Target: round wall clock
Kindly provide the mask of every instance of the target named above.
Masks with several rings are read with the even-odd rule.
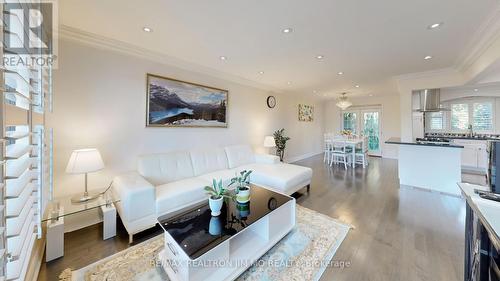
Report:
[[[276,105],[276,98],[273,96],[268,96],[267,99],[267,106],[270,108],[274,108]]]

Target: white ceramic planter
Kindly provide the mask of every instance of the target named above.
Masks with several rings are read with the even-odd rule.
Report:
[[[209,197],[209,206],[211,211],[211,215],[214,216],[219,216],[221,213],[220,209],[221,210],[223,202],[223,197],[222,197],[218,199],[212,199],[212,197]]]

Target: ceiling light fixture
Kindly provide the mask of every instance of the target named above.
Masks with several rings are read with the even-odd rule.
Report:
[[[443,25],[443,22],[439,22],[441,23],[436,23],[432,24],[427,27],[429,30],[432,30],[437,28]]]
[[[152,29],[148,27],[143,27],[143,31],[148,32],[152,32]]]
[[[262,74],[260,75],[264,74],[264,71],[259,71],[259,74]]]
[[[317,54],[316,59],[320,60],[324,58],[324,56],[322,55],[318,55]]]
[[[220,56],[220,60],[226,61],[225,60],[228,58],[224,56]]]
[[[424,59],[424,60],[428,60],[432,59],[432,56],[428,55],[429,56],[425,56]]]
[[[284,33],[290,33],[294,30],[291,28],[286,28],[281,31]]]
[[[370,97],[374,96],[372,95],[374,94],[369,94]]]
[[[346,95],[348,93],[343,93],[340,95],[342,96],[337,98],[336,106],[337,106],[343,110],[344,110],[348,108],[352,105],[352,102],[349,101]]]
[[[360,85],[355,85],[355,88],[360,88]]]
[[[476,87],[474,90],[474,92],[478,92],[479,91]]]
[[[287,81],[287,84],[290,85],[291,83],[291,81]]]
[[[343,75],[344,73],[341,71],[336,74],[340,75]]]

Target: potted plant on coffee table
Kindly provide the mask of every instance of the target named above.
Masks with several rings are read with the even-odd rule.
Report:
[[[224,197],[231,198],[228,194],[227,190],[223,185],[222,181],[221,179],[218,183],[215,179],[213,179],[212,186],[205,186],[204,190],[209,194],[209,206],[211,210],[211,215],[214,216],[218,216],[220,215]]]
[[[250,199],[250,181],[249,177],[252,172],[252,170],[243,170],[233,178],[232,178],[230,183],[229,186],[236,184],[236,201],[240,203],[245,203],[249,201]]]

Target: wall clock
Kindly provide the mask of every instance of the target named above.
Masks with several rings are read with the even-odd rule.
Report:
[[[276,105],[276,98],[273,96],[268,96],[267,99],[267,106],[270,108],[274,108]]]

